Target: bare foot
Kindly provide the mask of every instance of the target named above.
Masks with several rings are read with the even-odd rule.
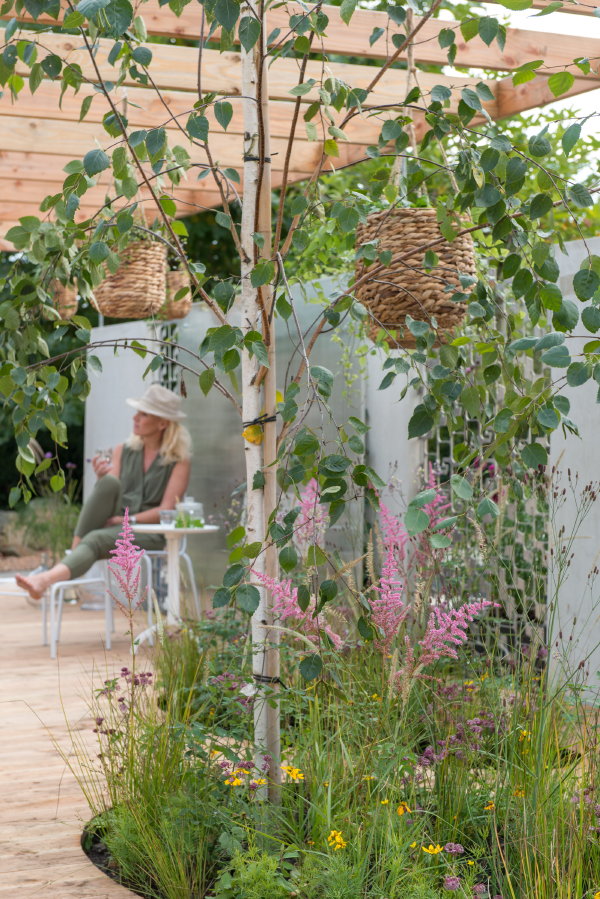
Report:
[[[46,579],[41,575],[32,575],[28,577],[18,574],[15,577],[17,585],[27,592],[31,598],[37,601],[40,601],[47,587]]]

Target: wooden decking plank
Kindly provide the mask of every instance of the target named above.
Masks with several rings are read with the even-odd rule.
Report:
[[[71,735],[78,741],[92,765],[97,749],[89,705],[93,682],[99,687],[104,679],[119,673],[120,668],[131,663],[125,623],[117,618],[113,652],[106,652],[103,643],[103,612],[82,610],[77,606],[66,605],[58,660],[50,660],[49,648],[40,645],[41,629],[40,612],[0,584],[3,619],[3,651],[0,656],[1,708],[0,750],[3,801],[0,810],[0,898],[17,896],[21,899],[51,896],[61,899],[125,899],[134,895],[105,876],[88,861],[80,846],[82,826],[92,816],[75,778],[64,759],[77,761]]]

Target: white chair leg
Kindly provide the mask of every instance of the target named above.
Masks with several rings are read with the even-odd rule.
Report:
[[[42,597],[42,645],[47,646],[48,644],[48,604],[50,600],[48,591],[46,591]]]
[[[57,644],[59,640],[62,620],[63,592],[63,584],[56,584],[51,588],[50,595],[50,655],[53,660],[57,655]]]
[[[201,617],[202,611],[200,607],[198,592],[194,573],[191,558],[187,553],[184,552],[180,554],[180,558],[184,560],[187,566],[190,588],[192,593],[195,611],[199,620]]]
[[[152,647],[154,643],[153,635],[154,611],[153,607],[154,603],[153,586],[153,572],[152,557],[145,552],[143,558],[145,569],[146,595],[147,626],[149,630],[148,637],[148,642]]]

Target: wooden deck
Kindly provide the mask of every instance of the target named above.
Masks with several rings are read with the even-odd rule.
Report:
[[[112,881],[91,864],[80,847],[81,827],[91,816],[82,793],[55,744],[72,758],[73,754],[67,723],[88,744],[91,754],[95,755],[93,728],[87,706],[93,678],[98,683],[130,660],[125,620],[117,618],[112,652],[103,651],[103,611],[84,611],[76,605],[65,605],[58,659],[51,661],[48,647],[41,646],[41,613],[21,597],[7,593],[11,586],[0,581],[1,636],[0,663],[0,772],[2,792],[0,807],[0,897],[71,899],[124,899],[135,895]]]

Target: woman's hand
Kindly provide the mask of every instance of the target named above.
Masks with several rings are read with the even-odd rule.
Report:
[[[112,460],[108,459],[105,455],[97,454],[91,460],[94,471],[97,477],[100,478],[104,476],[110,472],[113,466]]]
[[[121,525],[125,517],[117,515],[109,518],[105,523],[105,527],[110,527],[116,525]]]

